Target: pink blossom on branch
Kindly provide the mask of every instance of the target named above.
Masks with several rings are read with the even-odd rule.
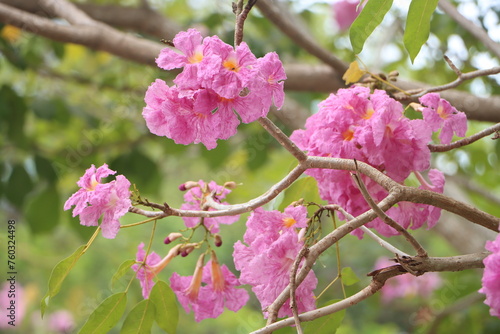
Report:
[[[486,295],[485,303],[490,307],[490,315],[500,318],[500,233],[495,240],[486,242],[486,249],[492,253],[483,260],[485,266],[482,279],[482,288],[478,291]]]
[[[122,175],[116,176],[116,179],[108,183],[101,183],[101,179],[116,173],[108,168],[107,164],[96,169],[94,165],[89,168],[77,183],[81,188],[68,199],[64,206],[64,210],[67,210],[74,206],[73,213],[73,217],[79,215],[81,224],[87,226],[97,226],[99,218],[102,216],[101,227],[103,236],[110,239],[114,238],[120,228],[119,218],[126,213],[131,205],[130,196],[130,182]]]
[[[210,196],[216,201],[222,204],[230,204],[222,201],[231,191],[231,190],[223,186],[217,185],[214,180],[206,184],[202,179],[196,183],[196,185],[188,189],[184,196],[185,203],[181,205],[181,210],[205,210],[204,206],[206,202],[207,197]],[[239,215],[233,216],[226,216],[207,218],[203,218],[203,225],[212,233],[219,233],[219,224],[223,224],[230,225],[239,220]],[[200,223],[200,217],[183,217],[186,227],[194,227]],[[209,211],[213,211],[213,208],[208,208]]]
[[[449,102],[441,98],[438,93],[429,93],[419,98],[420,102],[426,106],[422,111],[424,121],[427,122],[434,132],[441,129],[439,136],[442,144],[447,144],[451,143],[453,135],[454,134],[461,137],[465,136],[467,129],[467,119],[465,113],[457,111]]]
[[[224,265],[220,266],[213,252],[212,258],[204,267],[203,262],[203,254],[199,259],[193,276],[181,276],[176,273],[173,274],[170,280],[172,289],[177,296],[179,301],[187,313],[193,310],[196,322],[208,318],[216,318],[223,313],[224,307],[232,311],[236,312],[247,303],[249,297],[246,290],[235,288],[241,284],[232,272]]]
[[[180,67],[184,69],[174,80],[175,85],[170,87],[163,81],[158,79],[148,88],[145,98],[146,106],[143,110],[143,115],[151,132],[160,136],[165,136],[180,144],[202,143],[209,149],[216,148],[218,139],[227,139],[235,134],[240,118],[243,123],[249,123],[267,115],[273,102],[279,108],[283,105],[283,82],[286,78],[281,62],[276,54],[271,53],[258,60],[244,42],[235,48],[220,40],[217,36],[202,38],[200,33],[192,28],[186,32],[180,32],[174,39],[173,43],[180,53],[168,48],[163,49],[157,59],[157,63],[160,67],[168,70]]]
[[[247,245],[239,241],[234,246],[233,256],[236,268],[241,272],[240,280],[241,284],[249,284],[261,304],[263,310],[271,304],[289,283],[290,274],[294,261],[304,244],[297,232],[298,228],[305,228],[307,221],[307,210],[302,206],[285,208],[285,214],[277,211],[266,211],[260,208],[255,210],[248,219],[244,240]],[[312,270],[296,290],[297,305],[299,313],[315,309],[315,299],[313,291],[317,284],[317,278]],[[283,317],[292,315],[289,302],[285,302],[277,316]]]
[[[410,120],[404,114],[404,110],[401,104],[388,96],[384,91],[375,90],[372,94],[367,87],[354,86],[348,89],[342,89],[319,104],[320,110],[308,119],[304,130],[296,130],[290,137],[301,149],[308,151],[308,155],[354,159],[367,163],[383,172],[396,181],[402,183],[413,172],[426,171],[430,166],[430,152],[427,145],[431,140],[432,131],[426,120]],[[340,205],[354,216],[361,214],[370,208],[347,171],[312,169],[305,172],[317,179],[321,197],[326,201]],[[404,227],[415,229],[426,223],[431,228],[439,219],[440,209],[424,205],[404,202],[388,210],[387,214]],[[369,178],[362,178],[370,194],[376,202],[386,197],[387,193],[382,187]],[[365,226],[374,228],[384,235],[390,236],[398,233],[378,218]],[[444,178],[440,173],[439,187],[431,187],[426,189],[442,192]],[[363,233],[359,230],[352,232],[360,238]],[[435,181],[436,172],[432,172]]]
[[[136,260],[137,264],[132,265],[132,269],[137,272],[136,276],[139,280],[142,288],[142,294],[144,299],[147,299],[155,283],[154,283],[153,279],[159,272],[163,270],[168,263],[176,256],[177,256],[181,245],[178,245],[170,249],[167,255],[162,259],[159,255],[154,252],[149,253],[146,259],[146,252],[144,249],[144,242],[138,245],[138,250],[136,254]]]

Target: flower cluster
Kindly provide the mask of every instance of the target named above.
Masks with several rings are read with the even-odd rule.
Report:
[[[236,312],[247,303],[249,296],[246,290],[235,288],[241,284],[232,272],[228,269],[226,265],[220,265],[214,252],[212,252],[211,260],[205,265],[203,264],[204,258],[204,253],[200,256],[193,276],[181,276],[176,273],[173,274],[170,280],[172,289],[175,293],[179,301],[188,314],[192,308],[195,315],[195,321],[200,321],[207,318],[217,318],[223,311],[225,306],[232,311]]]
[[[213,181],[206,183],[201,180],[197,182],[189,181],[181,185],[180,190],[187,190],[184,196],[185,203],[181,207],[182,210],[205,210],[205,204],[207,197],[208,197],[222,204],[229,204],[225,202],[221,203],[221,202],[231,191],[229,186],[222,186],[218,185]],[[231,224],[235,222],[239,219],[239,215],[233,216],[226,216],[207,218],[202,218],[204,226],[212,233],[219,233],[219,224]],[[200,217],[183,217],[186,227],[194,227],[200,223]],[[208,210],[213,211],[214,209],[210,207]]]
[[[492,253],[483,260],[485,267],[482,279],[482,288],[478,291],[486,295],[486,299],[485,303],[490,307],[490,315],[500,318],[500,233],[494,241],[488,241],[485,248]]]
[[[108,168],[107,164],[105,164],[96,169],[94,165],[89,168],[76,184],[81,188],[68,199],[64,206],[64,210],[69,210],[74,204],[73,217],[80,215],[80,224],[87,226],[97,226],[99,218],[103,216],[101,224],[102,234],[105,238],[114,239],[120,228],[119,218],[128,212],[131,205],[129,188],[131,184],[123,175],[117,175],[115,180],[108,183],[101,183],[101,179],[117,173]]]
[[[408,274],[396,276],[387,281],[380,291],[383,303],[388,303],[397,298],[410,297],[415,297],[419,296],[425,298],[430,297],[434,291],[442,285],[442,280],[438,273],[432,272],[428,272],[422,277],[418,277]],[[379,258],[375,265],[375,269],[381,269],[395,264],[386,258]]]
[[[456,125],[447,125],[447,121],[463,115],[455,111],[450,112],[444,100],[426,95],[421,98],[427,105],[424,114],[424,119],[411,120],[405,117],[402,105],[390,97],[383,91],[377,90],[372,94],[368,88],[355,86],[348,89],[342,89],[321,102],[319,112],[308,118],[304,130],[296,130],[290,138],[302,149],[307,151],[311,155],[354,159],[368,163],[386,174],[397,182],[403,182],[413,171],[425,189],[442,192],[444,185],[444,176],[439,170],[431,170],[428,175],[431,185],[418,172],[426,170],[430,167],[430,152],[427,145],[432,139],[432,132],[443,126],[441,134],[445,133],[446,140],[449,126],[456,130]],[[325,200],[339,205],[355,216],[367,211],[369,207],[347,171],[311,169],[306,172],[317,179],[321,197]],[[415,229],[421,227],[426,221],[428,227],[432,227],[437,221],[440,215],[439,209],[426,205],[403,202],[390,209],[386,212],[403,227]],[[388,193],[371,179],[363,178],[370,195],[377,201],[382,200]],[[383,223],[379,218],[366,225],[377,229],[381,233],[387,236],[398,234],[395,230]],[[430,116],[432,112],[452,116],[440,123]],[[456,133],[462,135],[463,125],[459,120],[461,125]],[[354,233],[361,237],[363,232],[357,229]]]
[[[243,123],[250,123],[267,114],[273,102],[280,109],[284,101],[283,81],[286,77],[283,67],[276,53],[269,53],[261,58],[256,58],[244,42],[234,48],[220,40],[217,36],[203,38],[197,30],[191,29],[178,33],[172,43],[179,52],[166,48],[162,50],[156,61],[159,67],[166,70],[184,68],[174,81],[175,85],[170,87],[163,81],[158,79],[148,88],[145,98],[146,106],[142,113],[151,132],[160,136],[165,136],[180,144],[202,143],[209,149],[215,148],[217,139],[227,139],[235,134],[239,121],[237,114]]]
[[[265,211],[261,207],[252,212],[246,224],[247,229],[244,235],[244,241],[247,245],[239,241],[234,245],[233,256],[236,268],[241,272],[240,280],[241,284],[249,284],[260,302],[263,310],[267,308],[277,297],[289,283],[290,273],[293,263],[304,243],[301,237],[302,233],[297,233],[298,228],[305,228],[307,224],[307,209],[303,206],[291,207],[285,209],[284,213],[277,211]],[[309,311],[315,309],[315,298],[313,292],[317,284],[317,278],[311,270],[296,291],[298,313]],[[278,317],[291,316],[292,312],[288,302],[285,302],[279,312]]]

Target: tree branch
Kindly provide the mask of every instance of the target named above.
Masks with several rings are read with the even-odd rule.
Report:
[[[70,23],[73,25],[96,25],[97,22],[92,19],[85,13],[79,9],[73,4],[69,2],[62,0],[38,0],[38,4],[40,5],[42,9],[55,16],[66,19]]]
[[[500,45],[491,39],[486,31],[480,27],[476,25],[471,21],[466,18],[458,11],[456,7],[447,0],[440,0],[438,6],[442,10],[449,16],[465,29],[468,31],[481,42],[498,58],[500,58]]]
[[[470,136],[456,141],[449,144],[429,144],[428,147],[431,152],[444,152],[449,151],[453,149],[468,145],[476,141],[493,133],[500,131],[500,123],[495,124],[495,125],[481,131]]]
[[[256,5],[264,16],[297,44],[309,53],[333,68],[340,76],[335,77],[335,80],[340,82],[340,78],[348,68],[348,64],[337,58],[329,51],[325,49],[316,42],[315,38],[311,36],[306,27],[301,24],[297,18],[292,15],[288,9],[278,2],[269,0],[259,0]]]

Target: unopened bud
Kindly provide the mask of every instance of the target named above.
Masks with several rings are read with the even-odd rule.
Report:
[[[225,182],[223,186],[228,189],[235,189],[237,185],[234,181],[228,181],[230,182]]]
[[[188,190],[197,186],[199,186],[200,185],[196,182],[192,181],[187,181],[179,186],[179,190],[184,191]]]
[[[392,81],[396,81],[398,76],[399,76],[399,72],[396,70],[394,70],[389,73],[389,79]]]
[[[305,241],[306,228],[303,228],[299,230],[298,237],[298,241],[300,242]]]
[[[215,234],[214,239],[214,243],[216,247],[220,247],[222,244],[222,239],[220,235],[219,234]]]
[[[186,257],[187,256],[192,252],[193,252],[196,247],[194,246],[198,245],[194,243],[190,243],[183,246],[180,250],[180,254],[182,257]]]
[[[305,199],[301,198],[300,199],[291,203],[291,204],[289,205],[294,207],[303,205],[304,201],[304,200]]]
[[[182,234],[177,232],[172,232],[174,233],[171,233],[165,238],[164,242],[165,244],[169,244],[175,240],[183,236]]]

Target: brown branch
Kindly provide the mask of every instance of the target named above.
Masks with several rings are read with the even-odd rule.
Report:
[[[464,82],[478,77],[492,75],[500,73],[500,67],[493,67],[493,68],[481,70],[477,70],[466,73],[460,73],[457,79],[447,84],[439,86],[422,89],[411,90],[406,92],[414,97],[420,97],[428,93],[435,92],[439,92],[447,90],[458,87],[460,85]]]
[[[262,126],[267,131],[286,149],[300,162],[307,160],[307,155],[294,144],[275,124],[266,117],[262,117],[257,120]]]
[[[92,19],[85,13],[79,9],[73,4],[69,2],[62,0],[38,0],[38,3],[42,9],[51,14],[58,17],[66,19],[70,23],[74,25],[95,25],[98,23]]]
[[[235,11],[236,17],[235,28],[234,41],[236,47],[243,41],[243,31],[244,23],[250,11],[257,1],[258,0],[248,0],[246,6],[243,7],[243,0],[239,0],[238,4],[236,7],[236,13]]]
[[[495,125],[481,131],[470,136],[456,141],[449,144],[429,144],[428,147],[431,152],[445,152],[450,150],[468,145],[476,141],[489,135],[500,131],[500,123],[495,124]]]
[[[469,20],[462,15],[456,8],[453,4],[446,0],[440,0],[438,6],[442,10],[449,16],[470,33],[483,44],[498,58],[500,58],[500,45],[491,39],[486,31]]]
[[[339,82],[340,87],[344,85],[340,82],[340,78],[348,68],[347,64],[333,55],[331,52],[325,49],[317,43],[315,38],[308,32],[307,28],[300,24],[298,18],[293,16],[288,9],[283,6],[283,4],[275,1],[267,0],[259,0],[256,5],[264,16],[272,23],[276,26],[296,44],[335,70],[339,75],[332,79]]]
[[[123,58],[150,65],[156,65],[154,60],[163,47],[160,43],[156,43],[121,32],[103,24],[99,24],[95,26],[83,25],[74,26],[60,25],[48,19],[13,8],[0,3],[0,22],[13,25],[23,30],[31,32],[57,41],[74,43],[84,45],[93,49],[105,51]]]
[[[298,286],[296,283],[296,276],[299,265],[301,261],[307,254],[309,250],[305,245],[299,252],[292,266],[290,274],[290,309],[291,307],[296,329],[298,334],[302,334],[303,332],[302,328],[301,328],[299,316],[297,306],[295,293]]]
[[[356,184],[361,192],[363,197],[370,207],[370,208],[376,212],[378,217],[385,223],[394,229],[398,232],[405,237],[406,241],[416,250],[419,257],[427,257],[427,253],[420,243],[404,228],[399,224],[391,218],[383,211],[378,207],[369,193],[364,183],[357,173],[352,174]],[[358,161],[354,160],[356,166],[357,168],[357,162]]]

